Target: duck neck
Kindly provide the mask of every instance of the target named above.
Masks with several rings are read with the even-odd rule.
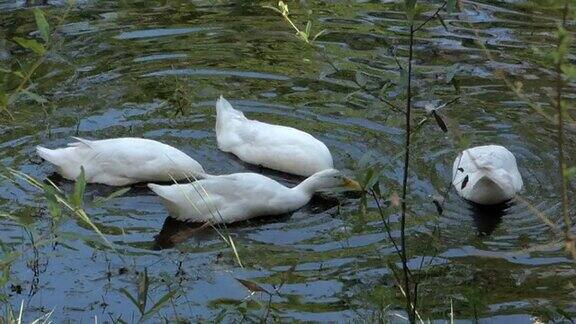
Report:
[[[318,187],[318,180],[313,176],[311,176],[302,181],[301,183],[291,189],[294,191],[300,192],[310,197],[317,191]]]

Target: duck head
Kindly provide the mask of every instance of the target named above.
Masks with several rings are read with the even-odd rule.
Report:
[[[327,169],[318,172],[314,174],[306,179],[300,184],[297,187],[307,192],[312,193],[323,190],[327,189],[338,188],[344,188],[356,191],[362,190],[360,184],[354,180],[349,178],[345,176],[339,171],[335,169]]]

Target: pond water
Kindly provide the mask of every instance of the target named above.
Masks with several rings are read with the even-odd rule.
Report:
[[[328,29],[318,40],[326,55],[297,39],[283,18],[257,1],[112,1],[82,0],[68,13],[60,28],[59,39],[34,78],[37,91],[50,101],[43,106],[24,99],[13,106],[14,121],[2,116],[0,131],[1,164],[43,180],[55,169],[35,156],[35,146],[58,147],[71,141],[71,135],[92,139],[127,136],[151,138],[175,146],[198,160],[211,174],[258,171],[292,186],[301,179],[252,167],[217,149],[214,130],[216,98],[221,94],[251,118],[301,128],[325,142],[332,152],[336,167],[353,176],[364,154],[385,167],[381,188],[386,196],[401,190],[403,135],[402,116],[361,92],[354,83],[358,70],[385,79],[399,78],[394,51],[401,61],[407,56],[404,16],[398,3],[371,1],[305,1],[290,3],[296,25],[305,26],[310,9],[313,33]],[[338,193],[324,194],[293,214],[241,223],[222,230],[234,238],[243,267],[239,266],[232,250],[212,228],[192,234],[186,225],[171,221],[158,198],[142,186],[135,186],[126,194],[98,205],[93,198],[108,195],[117,189],[91,184],[86,189],[86,212],[119,250],[108,250],[85,224],[72,218],[58,229],[64,243],[42,246],[36,253],[26,249],[32,238],[19,224],[27,224],[38,237],[50,233],[52,223],[42,194],[24,183],[0,182],[0,211],[14,217],[0,219],[0,237],[5,246],[28,251],[12,265],[10,280],[4,290],[14,308],[26,302],[25,319],[33,319],[53,309],[54,322],[136,321],[141,315],[121,289],[137,294],[139,273],[149,273],[148,309],[172,289],[180,292],[149,320],[236,321],[256,319],[349,322],[382,320],[401,321],[403,302],[389,266],[399,261],[372,202],[364,214],[357,196]],[[460,14],[444,15],[445,27],[435,20],[416,35],[415,122],[425,117],[424,105],[445,103],[460,95],[460,100],[444,109],[443,114],[471,145],[494,143],[507,146],[516,156],[526,186],[519,199],[503,210],[476,210],[449,190],[440,216],[431,198],[446,191],[453,161],[459,150],[456,138],[441,132],[434,123],[425,123],[414,136],[408,233],[410,267],[420,269],[420,308],[424,319],[448,320],[452,303],[456,319],[509,323],[556,319],[562,312],[576,317],[576,266],[564,253],[562,238],[533,211],[538,210],[562,228],[559,212],[554,127],[515,96],[495,74],[505,72],[512,81],[522,81],[524,92],[546,109],[554,77],[553,68],[540,64],[531,47],[551,48],[558,14],[544,1],[512,0],[463,1]],[[16,67],[16,58],[26,65],[33,56],[4,40],[34,34],[34,16],[24,1],[0,1],[0,65]],[[264,293],[251,294],[236,278],[253,281],[270,291],[282,286],[270,301]],[[66,12],[64,3],[49,1],[44,10],[52,23]],[[399,234],[398,210],[390,206],[385,210],[396,239]],[[575,132],[568,133],[568,155],[573,163]],[[455,70],[459,91],[445,80]],[[61,189],[70,193],[74,184],[60,179]],[[490,61],[476,41],[483,42],[494,58]],[[576,98],[575,85],[567,85],[568,98]],[[385,91],[392,101],[399,93],[392,87]],[[424,4],[427,13],[436,9],[435,4]]]

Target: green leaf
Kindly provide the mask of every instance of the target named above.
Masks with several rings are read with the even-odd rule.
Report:
[[[435,110],[434,111],[433,109],[432,114],[434,117],[436,122],[443,132],[448,132],[448,129],[446,124],[439,113]]]
[[[156,313],[167,303],[176,295],[178,294],[178,290],[172,290],[165,294],[149,311],[148,310],[141,319],[141,321],[145,321],[151,317]]]
[[[568,64],[564,64],[562,67],[562,71],[566,77],[570,80],[576,80],[576,66],[574,65]]]
[[[405,0],[405,12],[409,23],[413,23],[414,18],[415,14],[415,7],[417,0]]]
[[[572,168],[565,169],[565,177],[569,178],[567,179],[575,178],[576,176],[576,167],[570,167]]]
[[[457,8],[457,1],[455,0],[447,0],[447,10],[449,13],[453,13],[456,12]]]
[[[298,31],[296,35],[297,35],[297,37],[306,42],[308,42],[308,35],[305,33],[301,31]]]
[[[31,99],[35,101],[40,104],[43,104],[48,102],[48,100],[41,96],[28,90],[22,90],[21,93],[27,96]]]
[[[280,14],[282,14],[282,11],[277,8],[271,6],[265,5],[266,6],[261,6],[264,8],[273,10],[279,13]]]
[[[98,204],[100,204],[108,201],[115,198],[122,196],[131,190],[131,188],[130,187],[126,187],[118,190],[105,197],[96,197],[93,202],[93,203]]]
[[[26,78],[25,77],[24,74],[20,71],[13,71],[13,74],[17,76],[22,79]]]
[[[34,9],[34,14],[36,22],[37,27],[40,34],[45,43],[49,43],[50,33],[50,28],[49,24],[46,19],[44,14],[41,9],[37,8]]]
[[[305,29],[305,33],[307,37],[308,38],[309,38],[312,25],[311,21],[308,21]]]
[[[269,294],[270,294],[267,290],[261,287],[261,286],[254,282],[247,280],[236,278],[234,278],[250,291],[253,292],[263,292]]]
[[[47,201],[48,209],[50,214],[56,221],[60,219],[62,212],[60,204],[58,202],[56,195],[58,195],[57,191],[51,185],[45,184],[44,185],[44,195]]]
[[[436,14],[436,17],[442,25],[447,32],[448,30],[448,28],[443,18],[438,14],[437,16]]]
[[[4,108],[8,106],[8,102],[9,98],[6,93],[4,93],[1,89],[0,92],[0,108]]]
[[[322,30],[315,35],[312,40],[313,41],[314,41],[320,36],[326,33],[327,31],[328,30],[324,29]]]
[[[139,305],[137,300],[133,297],[127,289],[123,288],[121,288],[120,291],[121,292],[126,296],[129,298],[129,299],[138,309],[140,311]]]
[[[83,204],[83,199],[85,191],[86,186],[85,173],[83,166],[81,166],[81,171],[79,175],[76,179],[76,181],[74,187],[74,191],[70,199],[73,206],[77,208],[81,208]]]
[[[12,39],[22,47],[26,49],[28,49],[40,55],[44,54],[46,51],[45,47],[37,41],[33,39],[28,39],[19,37],[15,37]]]
[[[278,4],[278,6],[280,10],[283,15],[288,16],[289,14],[289,9],[287,5],[282,1],[279,1]]]
[[[146,309],[149,285],[149,278],[147,273],[147,269],[145,268],[143,273],[140,274],[140,279],[138,289],[138,306],[142,314],[144,314]]]

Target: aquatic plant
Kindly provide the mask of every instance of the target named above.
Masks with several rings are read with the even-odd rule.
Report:
[[[574,215],[570,215],[572,202],[569,198],[570,185],[576,178],[576,166],[569,166],[570,160],[566,153],[568,149],[567,134],[566,128],[576,129],[576,121],[573,116],[574,108],[565,97],[565,88],[567,83],[576,80],[576,66],[568,57],[569,51],[573,44],[573,38],[567,29],[568,24],[576,20],[576,4],[572,1],[566,0],[550,3],[551,7],[558,9],[559,19],[555,32],[556,43],[554,47],[544,49],[536,46],[532,48],[536,58],[533,64],[554,68],[554,94],[549,94],[549,107],[553,109],[548,109],[540,102],[533,100],[529,94],[525,91],[523,82],[519,80],[513,81],[503,70],[498,70],[495,74],[514,94],[547,122],[556,127],[556,149],[558,165],[558,191],[560,199],[560,213],[563,224],[563,232],[565,249],[576,262],[576,234],[572,233]],[[539,210],[527,200],[520,198],[521,202],[527,205],[544,223],[552,228],[555,232],[559,232],[559,225],[552,221],[550,216]],[[495,61],[492,52],[483,41],[479,31],[472,24],[467,24],[475,33],[478,39],[477,43],[489,60]]]
[[[422,319],[417,310],[418,300],[418,284],[408,266],[408,252],[406,234],[406,222],[408,214],[408,195],[410,190],[408,180],[410,172],[411,146],[411,139],[415,130],[412,124],[412,99],[414,95],[412,92],[414,35],[434,19],[438,19],[445,25],[440,15],[441,11],[447,8],[451,11],[455,10],[458,5],[455,0],[445,1],[440,4],[434,13],[425,17],[421,17],[421,8],[417,6],[417,0],[404,0],[404,6],[407,28],[406,34],[408,38],[408,56],[404,66],[396,57],[396,62],[401,73],[396,83],[396,88],[403,91],[404,108],[402,109],[399,104],[391,101],[381,94],[390,88],[390,82],[376,82],[376,86],[367,86],[374,78],[367,74],[357,73],[354,81],[358,88],[373,95],[375,99],[383,103],[393,111],[404,115],[404,133],[403,170],[400,196],[392,192],[390,199],[383,199],[379,183],[383,168],[378,163],[369,165],[365,156],[359,163],[360,167],[357,171],[357,177],[366,192],[370,194],[377,205],[384,229],[401,261],[402,267],[398,270],[391,264],[391,269],[398,283],[398,287],[405,299],[405,309],[408,314],[408,320],[412,323]],[[401,212],[400,223],[400,238],[398,243],[393,237],[391,229],[385,218],[383,203],[395,207],[400,207]],[[324,32],[319,33],[310,41],[309,29],[312,23],[308,20],[306,32],[302,32],[289,17],[289,10],[287,5],[280,0],[277,8],[271,8],[281,14],[297,33],[297,37],[309,44]],[[443,131],[447,131],[447,127],[437,110],[433,109],[431,115]],[[367,201],[363,195],[361,206],[366,209]],[[419,128],[429,118],[426,118],[418,124]],[[327,59],[331,66],[337,70],[336,66]],[[317,50],[323,53],[327,58],[325,50]]]
[[[167,292],[161,297],[152,306],[148,307],[149,303],[149,298],[150,280],[146,267],[138,276],[138,286],[137,293],[135,296],[128,290],[124,288],[119,291],[129,299],[138,310],[140,314],[139,322],[145,321],[151,318],[155,315],[162,309],[164,305],[178,298],[180,291],[177,289],[172,289]],[[127,323],[118,317],[115,322]]]
[[[33,59],[31,63],[26,65],[19,62],[18,69],[5,68],[0,66],[0,75],[5,74],[0,81],[0,112],[6,115],[11,119],[15,119],[11,109],[18,101],[23,99],[32,100],[41,105],[45,105],[48,101],[45,97],[35,91],[37,84],[33,82],[33,78],[37,71],[45,62],[49,53],[58,43],[58,38],[57,29],[66,21],[69,11],[75,4],[74,0],[68,0],[68,5],[61,15],[54,18],[55,22],[51,25],[44,12],[39,8],[32,9],[36,25],[38,37],[22,37],[18,36],[11,39],[12,42],[33,54]],[[13,88],[8,87],[13,83],[18,84]]]

